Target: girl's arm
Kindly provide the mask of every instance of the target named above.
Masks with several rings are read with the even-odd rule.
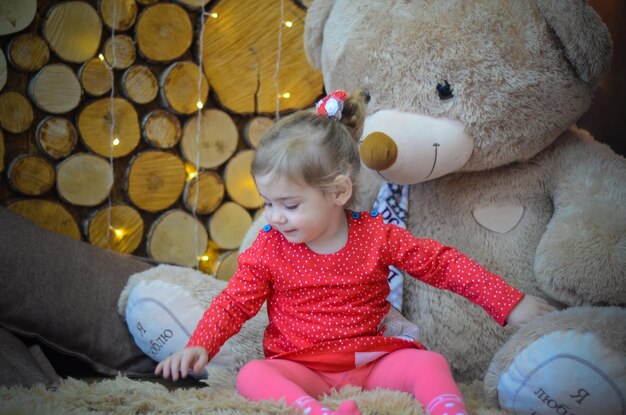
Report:
[[[207,350],[209,360],[217,353],[222,345],[231,337],[239,331],[245,322],[255,316],[269,296],[271,292],[268,273],[263,266],[250,262],[250,256],[248,250],[239,257],[239,267],[226,288],[213,301],[199,322],[186,347],[201,346]]]
[[[457,293],[483,308],[495,321],[502,325],[507,324],[507,317],[523,298],[524,294],[508,284],[499,276],[491,272],[456,249],[442,244],[435,240],[415,238],[409,231],[392,225],[388,225],[387,234],[388,247],[391,263],[409,273],[412,277],[438,288],[447,290]]]
[[[269,295],[269,286],[267,274],[263,267],[256,265],[250,256],[243,253],[239,259],[239,268],[223,292],[217,296],[205,312],[185,348],[171,355],[157,365],[155,375],[162,375],[166,379],[170,377],[175,381],[180,377],[186,378],[190,371],[200,372],[228,339],[239,331],[244,323],[257,313]]]

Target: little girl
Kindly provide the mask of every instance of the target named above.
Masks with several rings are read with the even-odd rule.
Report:
[[[283,119],[265,136],[257,150],[252,170],[259,192],[266,202],[265,217],[269,223],[258,235],[252,246],[240,255],[238,270],[224,291],[216,297],[203,316],[186,347],[158,364],[155,373],[177,380],[179,376],[186,377],[190,369],[199,373],[231,336],[267,302],[269,321],[263,340],[266,359],[248,362],[237,376],[237,391],[246,398],[256,401],[281,399],[309,415],[359,415],[360,411],[355,401],[345,401],[333,412],[315,399],[350,384],[365,389],[385,388],[411,393],[430,415],[467,415],[464,403],[445,358],[412,340],[384,336],[378,326],[389,311],[388,266],[395,265],[415,278],[437,287],[458,293],[481,307],[499,324],[518,325],[551,310],[549,305],[536,297],[526,296],[458,251],[432,240],[415,238],[411,233],[397,226],[384,224],[378,212],[353,212],[345,208],[352,200],[360,163],[356,142],[363,119],[363,101],[360,95],[347,98],[345,92],[338,91],[321,101],[317,111],[299,111]]]

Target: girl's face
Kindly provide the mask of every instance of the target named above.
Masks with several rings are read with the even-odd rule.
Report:
[[[270,174],[255,177],[258,190],[265,201],[265,217],[269,224],[283,234],[288,241],[292,243],[318,244],[327,242],[335,236],[336,219],[340,213],[345,219],[345,214],[342,206],[337,204],[332,196],[315,187],[283,177]]]

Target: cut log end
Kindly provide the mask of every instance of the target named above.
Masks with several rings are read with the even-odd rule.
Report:
[[[31,98],[38,108],[49,113],[56,114],[61,114],[69,112],[78,107],[82,96],[82,91],[80,83],[77,76],[71,68],[64,64],[50,64],[41,69],[31,80],[28,87],[28,92]]]
[[[56,4],[50,7],[43,23],[43,35],[53,52],[63,60],[73,63],[82,63],[95,56],[100,45],[102,30],[102,22],[96,10],[88,2],[78,1],[68,1]]]
[[[166,110],[158,109],[147,114],[142,121],[142,126],[143,136],[147,143],[154,147],[166,149],[174,147],[180,141],[182,134],[182,128],[178,117]]]
[[[167,152],[152,150],[138,154],[131,162],[128,169],[126,182],[128,197],[134,205],[143,210],[153,212],[164,210],[175,203],[183,191],[186,175],[184,164],[178,157]]]
[[[89,242],[96,246],[118,252],[129,254],[135,251],[139,246],[143,238],[144,228],[144,222],[140,214],[133,207],[126,205],[117,205],[115,206],[102,208],[98,210],[88,219],[86,235]]]
[[[261,140],[269,129],[274,125],[274,121],[270,118],[261,116],[257,116],[252,118],[245,124],[243,132],[243,136],[244,140],[249,147],[256,149],[258,146]]]
[[[125,31],[129,29],[134,25],[138,12],[137,4],[135,0],[100,0],[99,5],[99,10],[105,25],[109,28],[118,31]]]
[[[126,69],[134,63],[136,58],[136,50],[134,42],[130,36],[122,34],[111,37],[106,40],[104,46],[104,55],[105,59],[111,67],[118,69]]]
[[[37,0],[2,0],[0,7],[0,36],[16,33],[28,27],[35,18],[37,7]]]
[[[186,115],[194,113],[198,111],[198,106],[203,107],[206,103],[209,90],[209,84],[201,69],[195,63],[187,61],[181,61],[173,64],[164,70],[160,77],[161,95],[163,103],[177,113],[182,115]]]
[[[186,160],[194,164],[198,159],[198,165],[203,168],[214,168],[219,166],[225,162],[235,153],[238,143],[238,130],[235,124],[229,115],[220,110],[214,109],[202,110],[199,123],[196,115],[189,118],[183,128],[183,136],[181,142],[181,151]],[[198,124],[200,128],[198,131]]]
[[[39,196],[45,194],[53,187],[55,179],[55,170],[51,163],[39,156],[33,155],[23,155],[14,159],[8,169],[8,176],[9,182],[15,190],[25,195],[32,196]]]
[[[73,151],[77,143],[78,135],[75,127],[68,119],[61,117],[51,117],[44,118],[38,126],[36,132],[36,142],[38,147],[44,154],[53,159],[57,160],[69,156]]]
[[[82,109],[79,115],[77,124],[80,135],[85,145],[95,153],[105,157],[123,157],[132,152],[140,142],[140,129],[138,117],[135,107],[125,99],[115,97],[112,102],[109,98],[102,98],[91,103]],[[113,101],[113,110],[110,106]],[[113,131],[110,130],[113,125]]]
[[[241,206],[233,202],[226,202],[221,205],[210,218],[209,223],[209,233],[211,238],[221,249],[230,250],[238,249],[245,235],[252,223],[252,218],[248,211]]]
[[[155,99],[159,91],[158,81],[157,81],[156,77],[148,67],[143,65],[134,65],[127,69],[122,76],[122,89],[125,96],[132,101],[138,104],[147,104]]]
[[[20,133],[29,129],[34,119],[34,112],[30,102],[28,99],[18,92],[12,91],[8,91],[0,95],[0,125],[6,130],[13,133]]]
[[[80,206],[95,206],[107,199],[111,190],[113,181],[113,172],[112,167],[107,160],[101,157],[87,153],[77,153],[66,159],[57,166],[57,179],[56,186],[59,196],[64,200],[72,204]]]
[[[110,91],[113,86],[113,75],[111,70],[103,60],[99,58],[92,58],[84,63],[79,70],[79,79],[86,93],[87,93],[93,96],[100,96]]]
[[[212,171],[206,171],[200,173],[194,178],[187,181],[183,195],[183,201],[185,206],[189,211],[201,214],[208,214],[216,210],[222,202],[225,194],[225,186],[223,180],[220,175]]]
[[[32,199],[26,199],[13,202],[7,205],[7,209],[28,219],[45,229],[77,240],[81,240],[81,235],[79,227],[72,215],[59,203],[46,200]]]
[[[191,45],[193,37],[193,28],[187,12],[182,7],[172,3],[158,3],[145,8],[139,17],[135,26],[135,32],[140,54],[150,60],[160,62],[168,62],[181,57]]]
[[[24,33],[14,38],[9,42],[7,55],[9,60],[13,66],[19,70],[27,72],[31,72],[39,70],[47,64],[50,58],[50,51],[46,43],[40,36],[35,33]]]
[[[198,265],[201,256],[206,252],[208,245],[208,236],[205,227],[195,218],[190,214],[181,210],[176,209],[166,212],[153,222],[147,237],[146,248],[148,255],[152,258],[157,260],[182,266],[194,267]]]
[[[228,161],[224,173],[224,179],[227,192],[232,200],[249,209],[257,209],[263,204],[263,200],[259,194],[254,181],[251,171],[252,164],[255,152],[254,150],[245,150],[238,153]]]

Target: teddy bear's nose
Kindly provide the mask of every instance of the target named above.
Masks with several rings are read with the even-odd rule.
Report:
[[[360,144],[359,150],[362,162],[369,168],[373,170],[384,170],[393,165],[397,158],[397,147],[393,139],[387,135],[381,132],[372,132],[366,136]]]

